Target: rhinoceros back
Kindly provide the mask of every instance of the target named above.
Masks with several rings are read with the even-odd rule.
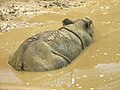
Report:
[[[81,40],[80,42],[79,38],[72,33],[64,29],[60,29],[62,30],[51,31],[47,31],[33,36],[24,41],[19,48],[12,57],[10,61],[9,62],[12,66],[18,70],[38,71],[45,71],[52,70],[64,67],[66,66],[79,55],[82,49]]]

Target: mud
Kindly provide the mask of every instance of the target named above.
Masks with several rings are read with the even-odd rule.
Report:
[[[33,0],[31,1],[7,1],[4,3],[3,1],[0,5],[0,30],[1,32],[5,32],[10,30],[14,28],[18,28],[28,26],[28,25],[31,26],[31,24],[30,24],[25,20],[24,20],[21,22],[15,22],[14,19],[21,16],[24,17],[28,17],[30,18],[36,15],[40,15],[42,13],[46,11],[46,10],[49,11],[53,8],[56,7],[62,9],[66,9],[70,8],[77,7],[81,6],[81,4],[85,3],[85,0],[69,1],[70,0],[66,1],[57,0],[51,1],[53,0],[49,1],[37,1]],[[44,11],[43,10],[44,8]]]
[[[120,80],[120,11],[120,4],[119,0],[91,0],[86,3],[84,3],[79,7],[75,7],[66,9],[62,9],[56,6],[51,9],[42,9],[41,14],[33,16],[34,17],[24,16],[20,16],[12,20],[18,22],[26,21],[28,24],[27,26],[19,28],[15,28],[7,31],[10,31],[8,32],[0,32],[0,89],[3,90],[9,89],[20,90],[18,89],[26,90],[24,89],[33,90],[87,90],[119,90],[120,88],[120,84],[119,86]],[[11,54],[14,53],[22,42],[29,37],[41,32],[43,32],[47,30],[55,30],[62,26],[62,25],[61,21],[66,18],[68,18],[72,20],[75,20],[79,18],[83,18],[86,16],[90,17],[93,21],[94,25],[94,33],[93,35],[94,39],[94,43],[88,48],[83,52],[82,52],[80,56],[74,60],[74,62],[69,65],[65,68],[53,71],[40,73],[38,72],[29,72],[17,71],[15,70],[6,63],[8,60]],[[31,26],[28,25],[33,25]]]

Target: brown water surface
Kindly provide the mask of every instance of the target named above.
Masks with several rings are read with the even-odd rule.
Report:
[[[41,89],[44,90],[120,90],[120,1],[118,0],[92,0],[82,6],[77,8],[73,8],[62,10],[59,8],[55,7],[46,13],[40,14],[42,15],[35,16],[32,18],[27,18],[29,23],[42,23],[42,25],[35,26],[31,27],[18,28],[10,31],[11,32],[0,32],[0,90],[3,89],[24,89],[26,88],[32,90],[36,89],[37,90]],[[21,43],[27,38],[37,33],[42,32],[46,30],[54,30],[60,28],[62,25],[61,21],[65,18],[69,18],[73,20],[80,18],[85,18],[83,17],[88,16],[93,20],[94,26],[94,43],[89,47],[85,50],[82,53],[74,62],[65,68],[54,71],[46,72],[33,72],[17,71],[15,70],[7,64],[7,62],[11,54],[15,52]]]

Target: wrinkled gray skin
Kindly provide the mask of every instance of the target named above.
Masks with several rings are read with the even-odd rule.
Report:
[[[80,54],[83,49],[93,43],[93,39],[92,37],[93,31],[91,27],[92,23],[93,22],[89,19],[88,18],[84,19],[80,19],[75,21],[72,21],[68,19],[64,19],[63,22],[63,27],[57,30],[51,31],[46,31],[35,35],[29,38],[22,43],[18,49],[11,58],[8,62],[8,63],[16,69],[18,70],[33,71],[48,71],[63,68],[61,67],[65,67],[69,64]]]

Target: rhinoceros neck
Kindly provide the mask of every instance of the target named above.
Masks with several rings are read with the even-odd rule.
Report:
[[[93,40],[90,36],[86,31],[85,28],[84,28],[81,26],[76,25],[72,24],[71,25],[67,25],[61,28],[64,28],[69,31],[76,35],[80,40],[82,43],[82,45],[83,49],[88,46],[92,43],[93,43]]]
[[[85,48],[83,39],[82,38],[82,37],[72,30],[66,27],[63,27],[59,29],[64,29],[72,33],[76,36],[78,37],[81,42],[82,46],[82,50],[83,49]]]

